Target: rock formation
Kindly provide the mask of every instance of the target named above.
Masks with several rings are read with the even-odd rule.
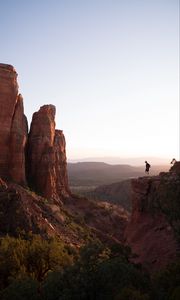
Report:
[[[24,115],[22,96],[18,94],[17,73],[13,67],[9,65],[4,64],[0,64],[0,126],[0,176],[4,179],[13,181],[22,184],[26,184],[25,171],[25,148],[27,137],[27,123],[26,118]]]
[[[98,204],[87,199],[79,197],[73,196],[69,190],[68,183],[66,156],[66,147],[65,140],[62,130],[55,130],[55,107],[51,105],[42,106],[38,112],[34,113],[30,129],[29,136],[27,133],[28,129],[26,117],[24,116],[23,101],[22,96],[18,93],[17,74],[14,68],[9,65],[0,64],[0,103],[1,107],[0,114],[0,214],[0,237],[6,234],[17,235],[19,230],[24,232],[25,234],[31,232],[40,234],[45,237],[53,235],[58,235],[65,243],[72,244],[76,246],[84,243],[88,235],[92,238],[98,237],[102,240],[111,243],[124,241],[124,230],[128,221],[129,215],[124,209],[105,203]],[[38,196],[34,191],[38,192]]]
[[[2,179],[23,185],[27,184],[29,185],[46,198],[52,198],[59,201],[61,197],[69,195],[66,159],[65,139],[62,130],[55,130],[55,107],[52,105],[46,105],[40,108],[39,112],[35,113],[33,116],[28,143],[27,141],[28,129],[27,120],[24,114],[23,101],[22,96],[18,93],[17,74],[12,65],[0,64],[0,105],[1,107],[0,114],[0,176]],[[28,180],[28,183],[26,181],[26,176]]]
[[[97,203],[84,198],[75,196],[70,193],[68,185],[65,140],[62,130],[55,130],[55,108],[52,104],[43,106],[33,116],[29,136],[26,118],[24,114],[22,95],[18,94],[17,73],[11,65],[0,64],[0,188],[0,235],[11,234],[16,236],[18,228],[27,232],[39,233],[43,236],[58,235],[66,242],[76,245],[82,244],[87,237],[98,237],[103,241],[115,242],[120,243],[124,242],[124,230],[126,241],[137,255],[134,262],[139,262],[149,269],[154,270],[165,265],[176,257],[180,239],[180,162],[176,162],[168,173],[162,173],[158,176],[141,178],[132,180],[132,214],[130,222],[128,213],[123,209],[115,205],[101,202]],[[28,186],[41,195],[40,196],[29,190]]]
[[[176,161],[170,169],[170,172],[176,174],[180,175],[180,161]]]
[[[127,243],[131,246],[133,252],[137,254],[135,261],[141,263],[150,270],[155,270],[166,265],[176,257],[178,248],[178,235],[180,231],[180,225],[179,221],[180,217],[180,206],[179,202],[180,196],[180,177],[176,172],[161,173],[159,176],[149,177],[144,177],[132,180],[132,191],[133,189],[132,198],[132,214],[130,222],[127,227],[126,234]],[[174,171],[176,168],[174,165]]]
[[[52,198],[57,201],[59,199],[63,196],[67,196],[69,192],[67,174],[66,152],[65,145],[65,139],[62,130],[55,130],[55,107],[52,105],[46,105],[42,107],[41,106],[40,110],[33,115],[28,142],[27,163],[27,167],[28,181],[30,185],[34,190],[42,195],[47,198]]]

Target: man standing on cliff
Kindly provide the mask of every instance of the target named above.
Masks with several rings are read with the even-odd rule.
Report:
[[[145,162],[146,166],[145,170],[145,174],[146,172],[149,176],[149,170],[151,166],[146,160]]]

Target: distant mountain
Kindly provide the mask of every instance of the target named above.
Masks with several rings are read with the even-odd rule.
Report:
[[[102,162],[79,162],[77,163],[68,163],[68,170],[69,182],[70,186],[94,186],[96,187],[100,185],[109,184],[132,178],[136,178],[140,176],[145,176],[144,169],[144,164],[140,167],[125,164],[117,165],[112,165]],[[169,170],[169,166],[165,165],[152,165],[150,171],[150,175],[156,175],[160,172]]]
[[[106,156],[108,157],[91,157],[79,159],[73,159],[68,161],[69,163],[88,162],[104,162],[104,163],[116,165],[119,164],[135,166],[141,166],[143,165],[145,160],[147,160],[153,165],[169,165],[171,158],[152,157],[151,156],[137,157],[128,157],[124,158],[120,157],[110,157]]]

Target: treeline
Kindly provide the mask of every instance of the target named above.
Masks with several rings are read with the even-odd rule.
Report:
[[[158,272],[151,278],[147,272],[143,271],[140,265],[135,265],[129,261],[132,255],[129,248],[115,244],[110,247],[106,247],[98,241],[91,242],[77,251],[73,248],[65,245],[57,238],[46,240],[37,235],[30,235],[25,237],[21,236],[15,238],[7,236],[0,239],[0,299],[5,300],[108,300],[180,300],[180,260],[165,269],[164,271]]]

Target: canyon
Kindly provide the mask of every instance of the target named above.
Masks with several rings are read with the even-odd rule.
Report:
[[[98,238],[105,243],[122,243],[130,246],[135,255],[133,262],[140,263],[149,270],[156,270],[166,265],[177,257],[179,251],[180,213],[180,163],[176,162],[169,172],[164,172],[156,176],[139,177],[131,180],[131,194],[132,210],[131,214],[121,206],[103,201],[99,202],[75,195],[70,191],[68,180],[65,137],[62,130],[57,130],[55,122],[56,107],[51,104],[40,107],[39,111],[34,113],[28,131],[28,123],[24,112],[22,95],[18,93],[17,73],[13,66],[5,64],[0,64],[0,183],[0,236],[8,235],[17,236],[20,231],[37,233],[46,238],[50,236],[58,235],[65,243],[78,247],[91,239]],[[111,186],[116,190],[118,186]]]

